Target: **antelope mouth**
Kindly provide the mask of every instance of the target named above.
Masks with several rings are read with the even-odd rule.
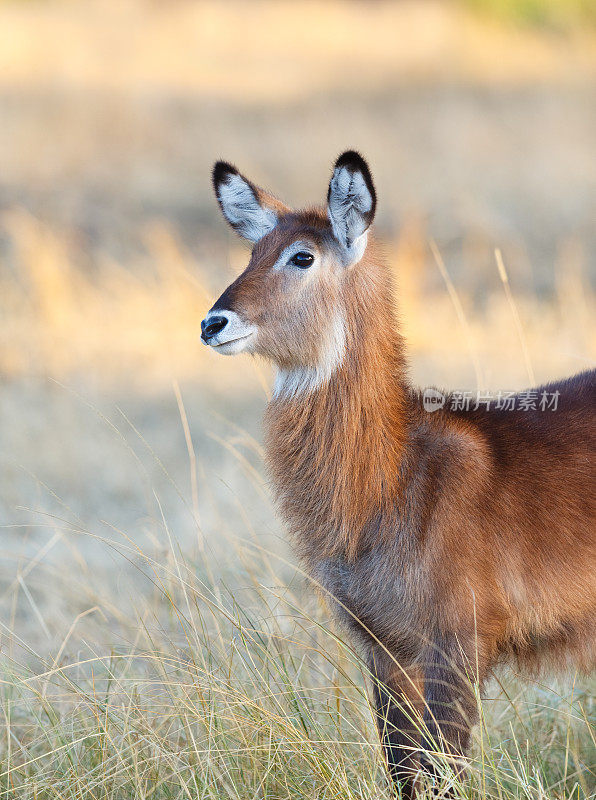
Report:
[[[213,341],[208,343],[218,354],[225,355],[234,355],[246,351],[250,341],[253,337],[254,331],[249,332],[224,341]]]
[[[249,333],[232,338],[225,341],[215,342],[215,341],[207,343],[214,349],[218,349],[228,347],[235,347],[251,338],[254,334],[254,331],[249,332]]]

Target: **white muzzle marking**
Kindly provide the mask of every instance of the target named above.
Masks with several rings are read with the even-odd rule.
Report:
[[[205,319],[208,320],[212,317],[222,316],[227,318],[228,322],[224,328],[205,343],[219,353],[225,355],[232,355],[246,351],[250,352],[253,340],[257,331],[256,327],[245,322],[235,312],[225,309],[218,309],[209,311]]]

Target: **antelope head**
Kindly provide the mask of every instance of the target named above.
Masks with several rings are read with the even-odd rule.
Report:
[[[368,165],[358,153],[348,150],[335,163],[329,186],[326,206],[295,212],[240,174],[234,166],[224,162],[216,163],[213,172],[215,194],[225,218],[238,234],[254,244],[249,263],[245,270],[220,296],[201,323],[203,341],[219,353],[228,355],[243,352],[259,354],[273,361],[283,382],[293,375],[293,381],[311,385],[327,380],[343,359],[346,347],[349,304],[347,276],[358,268],[367,247],[368,230],[375,214],[376,196]]]

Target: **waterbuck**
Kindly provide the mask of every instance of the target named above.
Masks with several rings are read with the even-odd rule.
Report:
[[[537,402],[516,408],[485,405],[461,408],[446,394],[441,408],[425,409],[424,396],[408,383],[404,343],[396,323],[391,273],[370,231],[377,199],[368,165],[359,154],[351,151],[342,154],[333,168],[326,205],[295,212],[241,175],[233,165],[219,161],[212,172],[215,192],[225,218],[241,236],[255,244],[247,268],[221,295],[202,322],[202,340],[220,354],[255,353],[273,361],[276,376],[272,397],[265,414],[265,437],[269,471],[279,507],[305,569],[333,600],[336,613],[351,630],[369,664],[380,732],[391,776],[404,799],[413,796],[417,773],[438,770],[432,754],[439,749],[458,771],[478,712],[473,683],[483,684],[497,663],[510,658],[525,666],[572,664],[589,671],[596,659],[596,534],[594,522],[596,479],[596,371],[538,388],[535,397],[556,396],[556,407]]]

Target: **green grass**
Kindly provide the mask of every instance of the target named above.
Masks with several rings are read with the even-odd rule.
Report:
[[[246,542],[217,555],[186,564],[174,548],[160,563],[125,543],[118,548],[125,559],[136,559],[148,585],[140,614],[120,601],[81,638],[78,650],[65,657],[67,642],[51,659],[34,655],[15,633],[3,641],[0,797],[20,800],[126,798],[179,798],[301,800],[316,798],[376,800],[390,796],[375,733],[363,666],[301,578],[283,561]],[[479,798],[570,798],[586,800],[594,789],[595,741],[589,722],[594,713],[594,683],[528,684],[508,673],[501,684],[494,683],[481,706],[482,723],[476,733],[468,780],[455,784],[456,796]],[[454,782],[446,766],[444,785]]]
[[[495,17],[500,20],[517,25],[549,29],[562,32],[579,27],[596,25],[596,3],[592,0],[463,0],[466,6]]]

